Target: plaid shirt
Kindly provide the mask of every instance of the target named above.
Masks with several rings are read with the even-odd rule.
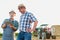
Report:
[[[31,13],[27,12],[23,14],[22,14],[20,18],[20,26],[19,30],[22,31],[26,32],[26,28],[31,28],[30,25],[31,27],[31,23],[36,21],[36,19],[34,15]]]

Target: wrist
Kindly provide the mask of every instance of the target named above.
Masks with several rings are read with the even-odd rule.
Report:
[[[34,32],[36,28],[35,27],[31,28],[33,29]]]
[[[13,26],[9,24],[10,28],[13,28]]]

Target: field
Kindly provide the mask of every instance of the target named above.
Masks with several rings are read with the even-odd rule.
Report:
[[[60,40],[60,37],[57,37],[57,39],[45,39],[48,40]],[[38,40],[38,38],[36,37],[32,37],[32,40]],[[0,38],[0,40],[2,40],[2,38]],[[15,38],[15,40],[16,40],[16,39]],[[40,38],[40,40],[41,40],[41,39]]]

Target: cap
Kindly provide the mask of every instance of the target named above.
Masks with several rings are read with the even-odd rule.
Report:
[[[20,4],[19,3],[18,8],[25,8],[25,5],[24,4]]]

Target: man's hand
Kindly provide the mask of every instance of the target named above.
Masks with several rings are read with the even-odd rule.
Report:
[[[6,28],[6,24],[3,24],[2,27],[3,29]]]
[[[32,31],[37,31],[35,30],[38,23],[37,19],[34,23],[34,27],[33,25]]]
[[[32,29],[30,28],[26,29],[27,32],[37,31],[33,28]]]
[[[31,28],[27,28],[26,31],[28,32],[32,32],[32,29]]]
[[[15,32],[17,30],[14,26],[13,24],[9,24],[10,28],[12,28]]]
[[[27,28],[26,31],[28,32],[37,31],[35,29],[37,25],[38,21],[35,21],[34,24],[33,28]]]
[[[10,28],[13,28],[14,27],[13,24],[9,24]]]

